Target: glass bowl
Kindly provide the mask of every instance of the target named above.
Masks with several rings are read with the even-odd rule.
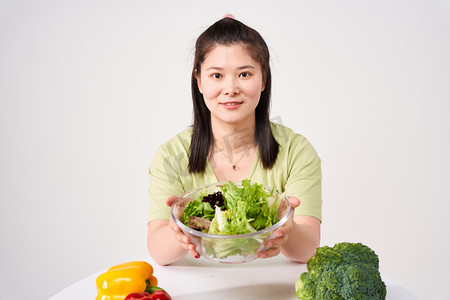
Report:
[[[268,249],[264,245],[265,241],[274,237],[274,232],[287,222],[293,211],[293,209],[288,198],[272,188],[263,186],[266,191],[273,191],[273,196],[268,198],[268,202],[273,204],[277,211],[278,222],[267,228],[255,232],[235,235],[219,235],[206,233],[189,227],[184,224],[183,219],[184,210],[188,203],[208,194],[212,194],[221,190],[221,188],[227,182],[211,184],[188,191],[177,199],[172,206],[171,214],[174,221],[196,246],[196,251],[202,256],[210,260],[222,263],[244,263],[256,259],[258,252]],[[237,187],[242,188],[241,182],[233,182]]]

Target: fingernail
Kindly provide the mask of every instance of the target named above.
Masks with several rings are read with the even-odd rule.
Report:
[[[266,255],[265,254],[261,254],[260,253],[259,258],[266,258]]]
[[[273,247],[273,243],[270,242],[266,244],[266,247],[270,248]]]
[[[201,256],[199,254],[195,254],[195,258],[197,259]]]

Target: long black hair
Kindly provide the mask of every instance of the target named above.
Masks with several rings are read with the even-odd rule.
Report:
[[[258,32],[239,21],[232,18],[227,17],[216,22],[200,35],[196,42],[194,62],[191,80],[191,86],[193,105],[193,133],[190,146],[189,167],[189,173],[204,173],[208,155],[214,143],[214,138],[212,133],[210,112],[205,103],[203,97],[198,88],[197,76],[200,76],[201,65],[204,61],[206,56],[212,49],[218,45],[226,45],[243,44],[247,49],[252,58],[260,64],[265,85],[265,87],[261,94],[259,102],[255,110],[255,139],[258,146],[261,161],[264,168],[269,169],[274,165],[279,151],[279,146],[272,133],[269,116],[270,108],[271,84],[270,57],[269,50],[263,38]]]

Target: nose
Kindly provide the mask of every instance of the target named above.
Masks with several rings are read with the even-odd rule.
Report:
[[[228,80],[226,80],[224,85],[223,92],[224,95],[231,96],[239,94],[239,84],[237,79],[235,78],[228,78]]]

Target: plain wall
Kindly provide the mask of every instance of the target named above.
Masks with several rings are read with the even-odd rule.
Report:
[[[130,1],[92,0],[70,1],[0,1],[0,216],[1,228],[0,299],[22,299],[22,292],[32,293],[34,299],[45,299],[74,282],[117,263],[147,257],[146,234],[148,168],[156,147],[191,124],[190,77],[195,39],[204,29],[227,13],[258,30],[269,45],[272,56],[273,88],[272,118],[306,136],[315,147],[323,161],[323,209],[322,246],[344,241],[363,242],[376,251],[380,258],[380,269],[383,275],[405,287],[420,299],[442,299],[449,295],[450,243],[449,221],[450,151],[450,3],[444,0],[318,1]]]

